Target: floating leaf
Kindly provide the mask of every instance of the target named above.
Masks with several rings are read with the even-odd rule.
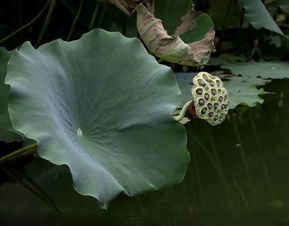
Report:
[[[233,74],[254,77],[259,77],[265,79],[280,79],[289,78],[289,62],[275,61],[261,61],[259,62],[252,61],[248,62],[228,62],[223,64],[221,68],[228,69],[233,73]]]
[[[211,52],[215,50],[214,47],[214,39],[215,31],[212,29],[208,32],[202,40],[188,44],[187,44],[178,36],[170,36],[164,28],[161,21],[153,16],[146,8],[146,7],[141,4],[137,7],[137,24],[138,30],[142,39],[151,53],[152,53],[161,59],[169,62],[176,63],[183,65],[193,66],[206,64],[208,62]],[[188,13],[189,14],[195,13],[191,9]],[[184,23],[187,23],[187,20],[184,20]]]
[[[57,165],[64,164],[68,165],[72,174],[75,189],[81,194],[95,197],[104,205],[121,192],[131,196],[150,190],[155,190],[165,186],[181,182],[185,174],[189,158],[186,148],[186,133],[182,125],[172,119],[171,114],[180,103],[180,92],[170,68],[160,65],[146,51],[139,40],[126,38],[119,33],[106,32],[102,30],[96,29],[84,35],[80,40],[69,42],[59,40],[43,45],[35,50],[28,41],[10,57],[6,81],[11,87],[11,94],[9,108],[13,124],[17,130],[21,131],[24,135],[37,141],[39,145],[38,153],[43,158],[48,160]]]
[[[261,0],[239,0],[237,1],[239,5],[239,6],[244,8],[245,12],[245,20],[249,23],[256,29],[264,28],[271,31],[281,35],[283,35],[283,33],[278,26],[264,5]]]
[[[233,109],[240,104],[242,104],[250,106],[254,106],[259,103],[263,103],[263,101],[259,96],[260,94],[264,94],[263,88],[258,90],[254,85],[244,81],[242,77],[231,77],[230,80],[226,79],[226,81],[223,81],[224,85],[228,92],[229,100],[229,109]],[[176,73],[176,77],[183,95],[183,99],[182,104],[183,104],[192,99],[191,90],[193,77],[197,74],[195,73]]]
[[[22,139],[21,138],[16,132],[13,128],[10,119],[8,111],[8,106],[9,86],[3,83],[6,75],[7,64],[10,56],[9,52],[2,48],[0,48],[0,140],[3,141],[8,142],[12,142],[18,140]]]
[[[260,95],[265,93],[263,89],[258,89],[253,85],[249,83],[244,81],[241,77],[234,77],[232,76],[229,81],[224,81],[224,85],[228,91],[229,95],[229,105],[230,109],[233,109],[239,105],[246,105],[252,107],[257,105],[258,104],[262,104],[264,100],[260,98],[259,94]]]

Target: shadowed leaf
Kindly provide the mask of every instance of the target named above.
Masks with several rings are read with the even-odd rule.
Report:
[[[12,142],[18,140],[22,139],[21,138],[12,127],[8,111],[8,106],[9,86],[3,83],[6,75],[7,64],[10,56],[10,53],[3,48],[0,48],[0,140],[3,141],[8,142]]]

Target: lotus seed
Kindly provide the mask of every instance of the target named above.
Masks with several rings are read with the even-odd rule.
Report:
[[[207,110],[207,108],[203,108],[201,111],[202,114],[205,114]]]
[[[205,85],[205,82],[201,79],[198,80],[199,85],[205,87],[206,83]]]
[[[83,134],[82,130],[79,128],[77,130],[77,134],[78,136],[82,136]]]
[[[202,99],[201,98],[198,102],[200,106],[203,106],[205,103],[206,102]]]
[[[196,92],[198,95],[202,95],[203,91],[200,87],[199,89],[196,90]]]

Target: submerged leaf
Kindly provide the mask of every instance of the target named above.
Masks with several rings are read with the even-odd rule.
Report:
[[[126,38],[119,33],[112,33],[97,29],[84,35],[81,39],[71,42],[59,40],[40,46],[36,51],[28,41],[10,57],[6,81],[11,87],[11,94],[9,108],[14,126],[28,137],[37,141],[39,145],[38,153],[43,158],[48,160],[57,165],[64,164],[68,165],[72,174],[75,189],[81,194],[95,197],[104,205],[121,192],[131,196],[150,190],[155,190],[165,186],[181,182],[185,174],[189,158],[186,148],[186,135],[184,127],[171,118],[171,113],[180,103],[180,91],[177,85],[172,72],[168,67],[158,64],[153,57],[148,54],[139,40]]]
[[[208,62],[211,52],[215,50],[214,47],[214,41],[215,31],[212,29],[208,32],[202,40],[194,42],[187,44],[178,36],[174,36],[168,35],[167,31],[164,28],[161,21],[153,16],[146,8],[144,5],[140,4],[137,8],[137,26],[141,37],[144,42],[151,53],[152,53],[161,59],[173,63],[177,63],[183,65],[193,66],[206,64]],[[191,9],[186,17],[185,15],[184,23],[177,29],[177,33],[183,34],[186,27],[188,29],[193,26],[188,25],[187,18],[191,18],[194,13]],[[190,24],[194,21],[190,20]]]

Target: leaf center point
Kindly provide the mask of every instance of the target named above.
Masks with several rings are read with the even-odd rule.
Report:
[[[77,130],[77,135],[81,137],[83,134],[82,130],[79,128]]]

